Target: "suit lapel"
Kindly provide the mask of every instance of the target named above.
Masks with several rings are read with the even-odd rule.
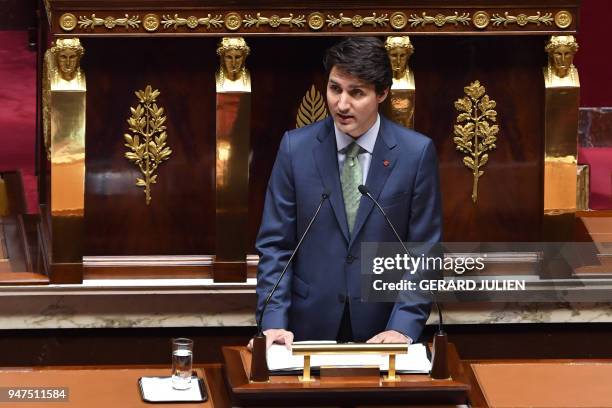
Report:
[[[394,149],[397,143],[394,136],[389,130],[385,119],[381,115],[381,123],[379,133],[374,148],[366,182],[366,184],[372,196],[377,200],[387,180],[397,161],[398,149]],[[349,249],[355,240],[373,208],[374,204],[371,200],[366,197],[362,197],[360,203],[356,218],[352,236],[350,240]]]
[[[326,125],[317,136],[320,142],[313,150],[314,159],[320,176],[324,186],[330,193],[330,201],[339,226],[348,244],[349,241],[349,235],[340,180],[337,155],[337,149],[335,141],[335,137],[331,118],[327,118]]]

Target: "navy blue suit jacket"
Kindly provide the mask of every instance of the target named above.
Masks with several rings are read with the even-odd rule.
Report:
[[[263,321],[263,329],[281,328],[293,331],[296,340],[336,339],[345,303],[348,296],[354,340],[360,343],[385,330],[397,330],[417,341],[430,311],[430,302],[361,303],[360,261],[360,242],[396,242],[395,236],[369,198],[362,197],[356,218],[353,234],[349,235],[341,187],[333,122],[330,117],[314,124],[287,132],[282,139],[267,189],[264,211],[256,245],[260,257],[257,280],[257,318],[261,312],[264,300],[279,276],[314,212],[324,191],[329,191],[330,195],[267,308]],[[442,230],[441,204],[436,150],[430,139],[414,131],[404,128],[382,117],[366,182],[367,187],[385,210],[401,236],[407,242],[440,242]]]

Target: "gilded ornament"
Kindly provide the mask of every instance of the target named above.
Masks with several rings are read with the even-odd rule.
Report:
[[[468,25],[471,19],[469,13],[462,13],[461,15],[457,12],[451,15],[446,15],[438,14],[435,16],[429,16],[425,11],[420,16],[413,14],[410,16],[409,21],[411,23],[411,27],[424,26],[428,24],[434,24],[438,27],[441,27],[448,23],[453,24],[457,26],[460,23],[464,25]]]
[[[300,128],[323,119],[327,117],[328,115],[324,100],[320,92],[312,85],[309,91],[307,91],[301,103],[296,116],[296,128]]]
[[[225,25],[228,30],[234,31],[239,29],[242,24],[242,20],[241,15],[235,12],[231,12],[225,15]]]
[[[484,29],[485,28],[489,25],[490,21],[490,17],[488,13],[484,11],[479,11],[475,13],[474,14],[472,19],[475,27],[480,29]]]
[[[530,23],[537,24],[538,26],[542,24],[548,25],[552,25],[553,20],[552,13],[547,13],[543,15],[538,11],[536,15],[528,16],[524,14],[520,14],[516,16],[509,15],[506,11],[503,16],[497,14],[493,14],[492,20],[494,26],[498,26],[502,24],[505,26],[515,23],[520,26],[524,26]]]
[[[65,31],[71,31],[76,27],[77,23],[77,19],[75,15],[71,13],[66,13],[61,16],[60,15],[59,23],[61,28]]]
[[[319,30],[324,26],[325,22],[325,17],[322,13],[318,12],[312,12],[308,17],[308,23],[309,27],[313,30]]]
[[[377,13],[372,13],[372,16],[363,17],[358,15],[351,17],[344,16],[341,12],[336,18],[335,15],[327,15],[326,23],[327,23],[329,27],[341,26],[350,24],[357,28],[361,27],[365,24],[367,25],[371,25],[375,27],[380,26],[386,26],[387,22],[389,22],[389,19],[386,14],[379,15],[378,17]]]
[[[175,29],[175,30],[182,26],[186,26],[191,29],[195,29],[200,25],[204,26],[208,29],[213,27],[218,28],[222,27],[223,23],[222,16],[218,15],[213,16],[209,14],[205,17],[190,16],[186,18],[181,17],[177,14],[174,14],[174,16],[168,15],[163,15],[161,22],[166,30],[171,27]]]
[[[245,15],[243,22],[245,27],[250,27],[254,26],[258,28],[261,25],[269,25],[274,28],[275,28],[281,25],[288,25],[291,27],[295,26],[299,27],[303,27],[306,21],[304,15],[299,15],[295,17],[291,12],[287,17],[282,17],[275,15],[268,17],[262,16],[261,13],[257,13],[254,18],[250,15]]]
[[[42,79],[42,99],[43,133],[47,155],[51,160],[51,145],[52,135],[51,126],[52,120],[51,91],[86,91],[85,75],[80,65],[81,58],[84,54],[84,49],[78,38],[61,38],[54,41],[53,46],[45,52]],[[73,119],[79,116],[77,111],[70,111],[61,115],[69,127],[79,123],[79,119]],[[56,162],[59,157],[67,157],[65,153],[74,151],[75,139],[69,138],[68,148],[62,148],[62,153],[56,155]],[[84,120],[82,131],[67,132],[73,137],[79,134],[84,135]],[[68,156],[72,156],[71,152]]]
[[[492,123],[497,121],[496,102],[487,95],[485,87],[481,85],[478,80],[463,88],[466,96],[455,101],[454,106],[459,113],[454,128],[454,136],[453,140],[458,150],[466,154],[463,160],[464,165],[472,171],[473,177],[472,200],[476,204],[478,193],[478,181],[484,174],[483,167],[488,163],[489,157],[486,152],[496,148],[497,135],[499,131],[499,126]]]
[[[79,16],[78,21],[79,28],[93,30],[97,26],[104,26],[108,29],[112,29],[118,26],[124,27],[128,29],[133,28],[139,28],[141,22],[138,15],[130,17],[127,13],[124,18],[117,18],[109,16],[103,19],[98,17],[94,14],[89,17],[83,16]]]
[[[135,107],[131,107],[131,116],[127,121],[130,133],[124,133],[125,146],[131,151],[125,153],[125,158],[137,165],[143,177],[136,179],[136,186],[144,187],[146,203],[149,206],[151,199],[151,185],[157,183],[157,177],[156,170],[161,163],[169,158],[172,153],[166,142],[167,136],[165,122],[164,108],[157,106],[156,99],[160,94],[159,90],[153,90],[150,84],[143,90],[134,92],[140,103]]]
[[[147,31],[151,32],[155,31],[159,28],[160,24],[160,20],[158,16],[155,14],[148,14],[143,17],[143,28]]]
[[[223,37],[220,42],[217,49],[217,54],[220,58],[220,65],[215,75],[216,79],[216,89],[218,93],[233,92],[251,92],[251,81],[250,74],[245,65],[247,57],[250,53],[250,49],[243,37]]]
[[[572,24],[573,18],[571,13],[567,11],[563,10],[556,13],[554,19],[555,23],[559,28],[563,29],[567,28]]]
[[[545,70],[545,82],[547,87],[579,87],[579,78],[577,70],[573,63],[575,54],[578,52],[579,47],[574,36],[567,35],[561,36],[551,36],[550,40],[546,43],[545,50],[548,55],[548,65]]]
[[[408,22],[406,14],[402,12],[395,12],[391,15],[390,19],[390,23],[393,28],[397,30],[401,30],[402,29],[406,26]]]

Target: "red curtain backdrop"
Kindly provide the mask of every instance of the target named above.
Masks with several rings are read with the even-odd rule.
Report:
[[[612,14],[612,0],[582,0],[579,31],[577,38],[580,48],[575,59],[575,64],[579,71],[581,86],[581,107],[612,107],[612,46],[610,42],[612,35],[609,18]]]

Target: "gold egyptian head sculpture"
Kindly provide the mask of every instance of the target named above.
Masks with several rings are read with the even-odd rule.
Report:
[[[398,80],[405,77],[408,74],[409,70],[408,62],[410,57],[414,52],[414,48],[408,36],[388,36],[385,42],[385,48],[387,51],[391,64],[394,79]]]
[[[578,44],[573,36],[552,36],[545,46],[545,50],[548,54],[548,70],[557,77],[564,78],[570,74],[575,68],[573,64],[573,60],[575,55],[578,50]]]
[[[245,66],[246,58],[250,53],[250,49],[243,37],[223,37],[220,42],[216,52],[220,59],[220,67],[216,74],[217,91],[239,91],[250,92],[250,75]]]
[[[84,49],[81,44],[79,38],[70,38],[66,39],[57,39],[54,46],[50,49],[54,57],[58,75],[65,81],[71,81],[77,77],[80,72],[80,61],[84,53]]]

